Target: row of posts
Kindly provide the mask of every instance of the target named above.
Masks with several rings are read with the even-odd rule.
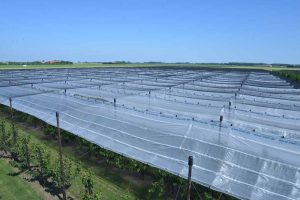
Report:
[[[60,129],[59,116],[59,112],[56,112],[57,131],[58,136],[58,140],[59,156],[60,168],[61,178],[62,186],[63,200],[66,200],[67,198],[65,188],[65,177],[64,168],[62,152],[62,147],[61,138]],[[12,104],[12,99],[13,98],[9,97],[10,115],[12,123],[13,127],[14,125],[13,109]],[[28,169],[30,169],[29,158],[27,158],[27,164]],[[28,150],[28,147],[25,148]]]
[[[62,150],[61,136],[60,131],[59,112],[56,112],[57,131],[58,135],[58,141],[59,155],[61,179],[62,183],[62,187],[63,199],[66,200],[65,183],[65,178],[63,161]],[[187,200],[190,200],[191,188],[191,183],[192,185],[191,178],[192,174],[193,158],[194,157],[190,156],[188,158],[188,167],[189,165],[188,172],[188,181],[187,196]],[[12,99],[10,96],[9,100],[10,108],[10,112],[12,121],[13,123],[13,114],[12,103]],[[221,124],[223,120],[223,116],[221,114],[219,119],[220,123]],[[242,81],[244,82],[240,85],[242,86],[245,81],[248,77],[248,76]],[[116,98],[114,98],[114,105],[116,105]],[[231,106],[231,100],[229,103],[229,109]],[[64,89],[64,92],[66,96],[66,89]],[[151,91],[149,91],[149,96],[151,93]],[[235,99],[237,95],[235,92]],[[34,84],[31,84],[31,88],[33,85]],[[184,88],[184,83],[183,86]]]
[[[60,129],[60,117],[59,112],[56,112],[56,120],[58,139],[58,147],[59,153],[60,171],[61,175],[62,187],[63,200],[66,200],[67,198],[66,194],[65,179],[64,165],[63,161],[62,148],[61,136]],[[188,160],[188,179],[187,196],[187,200],[190,200],[191,195],[191,189],[192,183],[191,179],[192,175],[193,157],[189,155]],[[13,124],[14,124],[13,117],[12,98],[10,96],[9,100],[10,110],[11,119]],[[116,103],[116,101],[114,98],[114,103]]]

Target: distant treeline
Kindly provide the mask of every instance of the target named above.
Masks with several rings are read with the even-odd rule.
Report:
[[[223,63],[221,64],[227,65],[242,66],[250,66],[265,65],[269,66],[272,65],[274,67],[284,66],[287,67],[300,67],[300,65],[285,64],[283,63],[274,63],[270,64],[264,63],[254,63],[238,62],[229,62],[227,63]]]
[[[181,62],[177,62],[173,63],[156,61],[140,62],[137,63],[128,61],[109,61],[107,62],[77,62],[80,63],[87,64],[91,63],[108,64],[166,64],[170,65],[174,64],[179,65],[177,64],[190,65],[194,65],[192,64],[199,65],[216,65],[223,66],[221,65],[228,66],[265,66],[294,68],[300,68],[300,64],[294,65],[293,64],[275,63],[270,64],[264,63],[257,63],[237,62],[217,63],[199,63]],[[56,60],[52,60],[54,61],[43,61],[23,62],[0,62],[0,65],[50,65],[48,64],[58,65],[63,64],[61,65],[72,64],[74,63],[70,61]]]
[[[55,60],[53,61],[48,61],[44,62],[40,61],[26,62],[0,62],[0,65],[50,65],[48,64],[58,65],[63,64],[61,65],[72,64],[74,63],[69,61],[63,61]]]
[[[285,66],[289,68],[300,68],[300,65],[296,65],[286,64],[273,64],[275,65],[271,64],[274,66],[278,65],[281,66]]]

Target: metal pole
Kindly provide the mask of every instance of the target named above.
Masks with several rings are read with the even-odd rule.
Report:
[[[188,161],[189,168],[188,175],[188,181],[187,196],[187,200],[190,200],[191,192],[191,179],[192,171],[193,161],[193,157],[191,156],[189,156]]]
[[[59,154],[60,165],[62,186],[63,200],[66,200],[65,183],[64,167],[63,164],[62,150],[61,139],[60,129],[59,118],[59,114],[60,113],[56,112],[57,128],[58,138]]]

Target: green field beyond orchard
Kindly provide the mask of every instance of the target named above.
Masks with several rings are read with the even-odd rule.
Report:
[[[270,71],[275,70],[300,70],[300,68],[288,68],[285,66],[281,66],[275,65],[277,66],[272,67],[265,65],[248,65],[250,66],[244,65],[237,65],[209,64],[190,64],[164,63],[156,63],[152,64],[140,63],[131,63],[113,64],[91,63],[76,63],[74,64],[56,64],[58,65],[53,64],[21,65],[0,65],[0,70],[11,69],[40,69],[63,68],[93,68],[122,67],[156,67],[160,68],[164,67],[168,68],[172,67],[177,68],[214,68],[237,69],[245,69],[262,70],[266,70]]]

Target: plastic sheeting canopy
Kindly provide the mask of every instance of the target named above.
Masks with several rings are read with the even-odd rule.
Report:
[[[187,179],[188,169],[187,159],[190,155],[194,157],[192,181],[242,199],[252,199],[267,200],[280,199],[285,200],[300,199],[300,90],[294,88],[288,83],[266,72],[248,72],[232,71],[140,69],[72,69],[0,71],[0,103],[9,106],[9,100],[11,96],[13,108],[36,117],[52,125],[56,125],[55,112],[59,112],[61,128],[104,148],[169,172]]]

